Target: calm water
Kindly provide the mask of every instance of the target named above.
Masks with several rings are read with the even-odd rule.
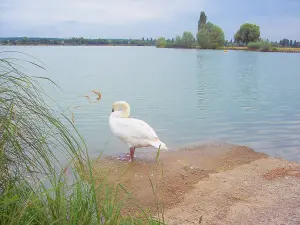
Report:
[[[62,109],[69,107],[74,112],[76,125],[85,138],[92,155],[97,157],[103,149],[105,154],[127,152],[127,146],[112,135],[108,123],[112,102],[119,100],[126,100],[131,106],[131,116],[145,120],[154,128],[161,139],[172,148],[180,147],[195,142],[225,141],[248,146],[258,151],[300,162],[300,75],[299,70],[300,54],[243,52],[244,51],[230,51],[226,54],[222,51],[197,50],[158,49],[151,47],[1,47],[2,50],[15,50],[25,52],[38,58],[49,67],[47,72],[30,69],[32,75],[47,76],[59,84],[63,91],[46,86],[47,93],[60,104]],[[83,96],[87,94],[96,99],[90,91],[94,89],[101,91],[103,98],[98,104],[90,104]],[[74,109],[75,105],[83,107]],[[69,111],[66,115],[72,116]]]

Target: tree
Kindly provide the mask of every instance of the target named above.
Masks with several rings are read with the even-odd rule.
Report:
[[[162,37],[158,38],[158,40],[156,42],[156,47],[161,48],[165,48],[166,46],[166,41],[164,37]]]
[[[284,38],[281,42],[281,45],[284,47],[288,47],[289,45],[289,40],[285,38],[285,40]]]
[[[198,23],[198,30],[199,32],[201,28],[206,24],[207,18],[207,17],[204,11],[201,11],[200,16]]]
[[[223,30],[218,26],[209,22],[203,26],[197,34],[197,39],[198,43],[201,48],[213,48],[213,49],[224,46],[225,42],[225,38]]]
[[[194,42],[194,37],[192,33],[190,32],[184,32],[182,36],[182,41],[185,47],[190,48],[193,46]]]
[[[180,36],[176,36],[175,40],[175,44],[178,45],[182,45],[182,40]]]
[[[206,49],[211,47],[209,39],[209,35],[208,30],[204,29],[200,29],[200,30],[197,34],[197,40],[200,47]]]
[[[25,37],[23,38],[24,44],[28,44],[29,40],[28,42],[28,37]]]
[[[242,24],[240,28],[234,36],[235,42],[241,42],[245,44],[247,44],[250,42],[256,42],[259,40],[260,36],[260,27],[254,24],[246,23],[244,24]]]

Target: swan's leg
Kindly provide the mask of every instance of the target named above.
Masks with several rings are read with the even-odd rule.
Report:
[[[134,158],[135,147],[130,147],[130,151],[129,155],[128,153],[124,155],[122,154],[119,155],[118,159],[122,161],[132,161]]]
[[[133,160],[135,151],[135,147],[131,147],[130,150],[130,156],[131,160]]]

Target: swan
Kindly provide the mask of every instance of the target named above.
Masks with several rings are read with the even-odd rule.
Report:
[[[137,148],[147,147],[151,147],[159,148],[162,150],[168,150],[168,147],[160,140],[155,132],[152,127],[151,127],[145,122],[141,120],[133,118],[129,118],[130,112],[130,107],[128,103],[124,101],[115,101],[112,106],[112,111],[109,118],[109,123],[112,133],[117,137],[123,141],[129,146],[130,150],[130,156],[127,155],[125,160],[129,160],[129,161],[133,160],[136,147]]]

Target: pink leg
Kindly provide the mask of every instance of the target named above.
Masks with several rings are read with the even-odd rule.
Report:
[[[133,160],[135,151],[135,147],[131,147],[130,150],[130,156],[131,160]]]

